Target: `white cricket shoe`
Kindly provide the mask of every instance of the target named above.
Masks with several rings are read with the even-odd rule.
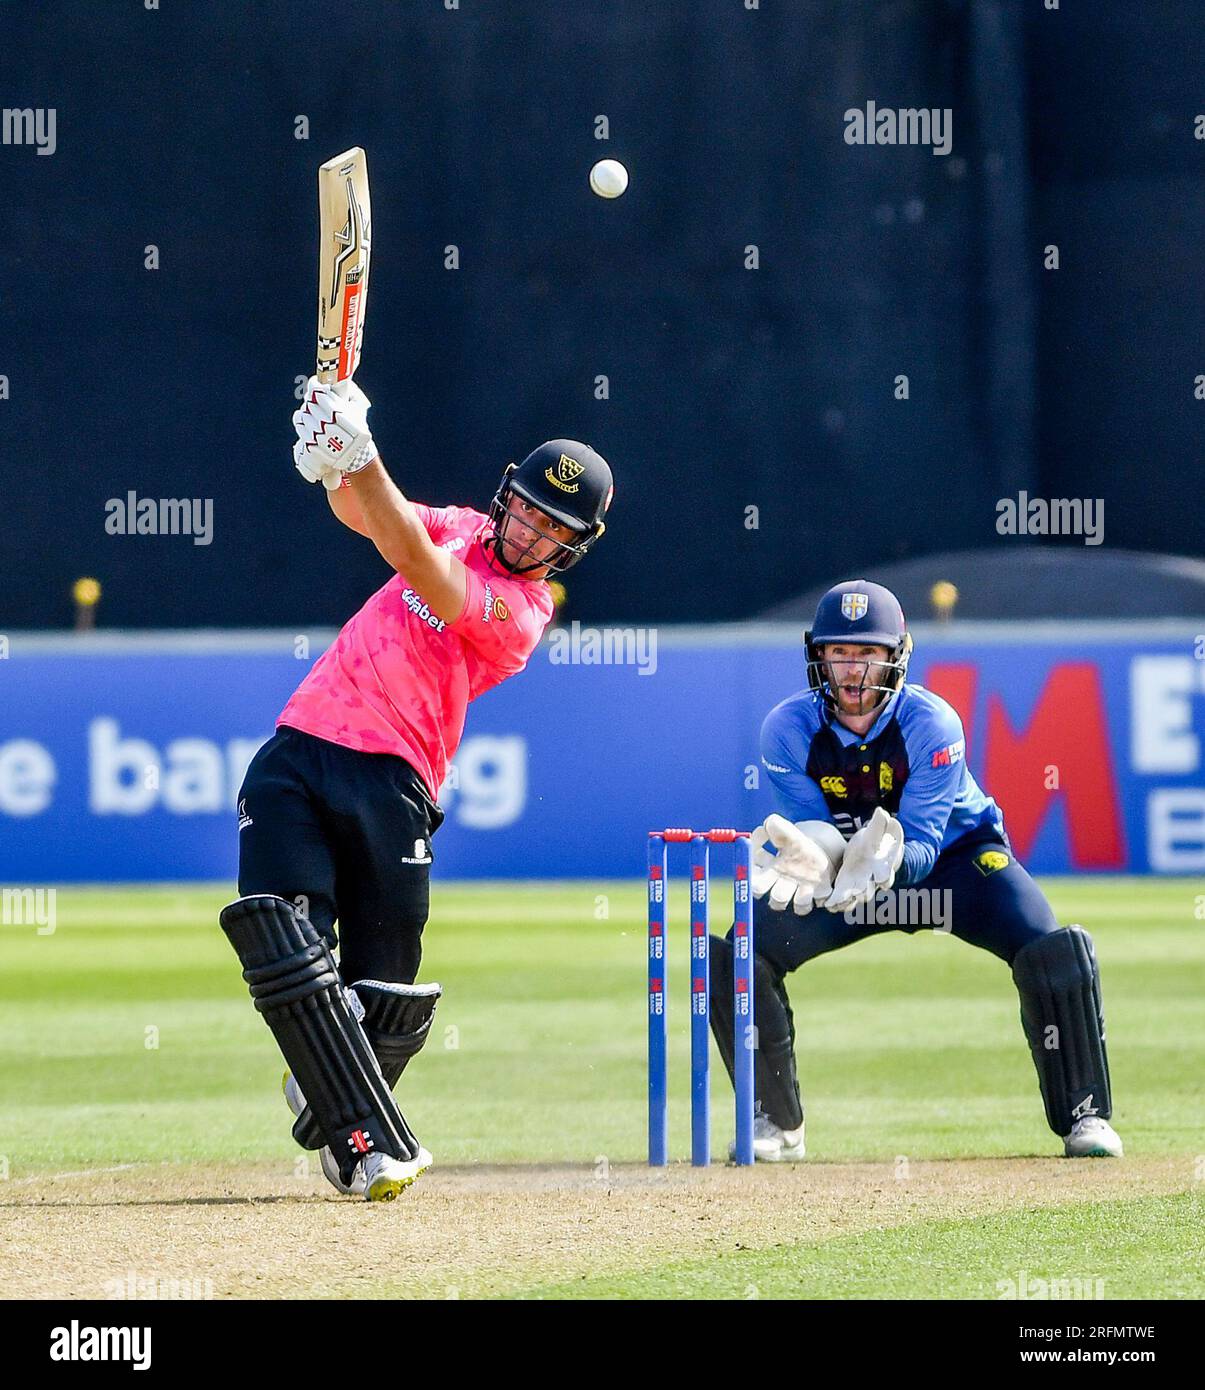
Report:
[[[329,1146],[324,1146],[319,1151],[319,1159],[324,1176],[343,1195],[365,1196],[366,1184],[363,1162],[357,1166],[350,1185],[344,1183],[340,1174],[339,1166]],[[287,1104],[295,1117],[300,1115],[306,1104],[304,1096],[291,1073],[286,1072],[283,1078],[282,1087]]]
[[[357,1165],[350,1184],[344,1183],[336,1160],[328,1145],[318,1151],[323,1174],[336,1190],[345,1195],[361,1196],[370,1201],[391,1201],[433,1164],[432,1154],[420,1145],[418,1154],[413,1160],[403,1160],[379,1153],[370,1154]],[[283,1077],[283,1089],[286,1100],[294,1116],[299,1116],[306,1104],[303,1093],[290,1072]]]
[[[357,1171],[357,1175],[364,1174],[365,1189],[364,1194],[366,1201],[377,1202],[392,1201],[430,1167],[433,1161],[431,1153],[420,1145],[418,1154],[413,1160],[403,1160],[381,1153],[372,1153],[362,1160]]]
[[[1123,1148],[1121,1139],[1108,1122],[1096,1116],[1086,1116],[1075,1122],[1070,1134],[1064,1138],[1065,1157],[1091,1156],[1098,1157],[1123,1157]]]
[[[755,1116],[753,1146],[755,1162],[793,1162],[802,1160],[805,1156],[804,1125],[793,1131],[784,1131],[760,1110]],[[729,1147],[729,1160],[736,1161],[736,1144],[734,1140]]]

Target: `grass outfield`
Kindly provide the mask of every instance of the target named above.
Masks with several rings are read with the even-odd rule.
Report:
[[[767,1202],[806,1203],[826,1164],[860,1165],[906,1191],[910,1166],[961,1159],[1011,1159],[1039,1174],[1038,1205],[1058,1204],[1035,1250],[1033,1213],[1026,1208],[960,1210],[956,1194],[847,1228],[840,1219],[798,1241],[779,1228],[761,1245],[756,1222],[726,1265],[688,1243],[645,1250],[639,1237],[587,1267],[546,1260],[508,1290],[475,1264],[465,1273],[464,1292],[638,1297],[672,1292],[821,1296],[839,1271],[846,1296],[995,1296],[995,1280],[1058,1250],[1057,1271],[1107,1276],[1110,1296],[1201,1296],[1200,1195],[1205,1186],[1202,1091],[1205,1074],[1205,927],[1195,916],[1198,881],[1067,879],[1046,882],[1059,917],[1091,929],[1102,965],[1117,1124],[1128,1149],[1122,1164],[1044,1162],[1061,1148],[1047,1129],[1008,971],[995,959],[940,933],[888,934],[811,963],[790,979],[808,1118],[809,1164],[758,1180]],[[249,1005],[234,957],[215,921],[227,892],[222,887],[59,891],[54,933],[5,925],[0,992],[0,1171],[24,1204],[48,1175],[138,1165],[195,1165],[199,1191],[218,1169],[331,1213],[350,1204],[326,1201],[296,1146],[278,1090],[281,1064],[267,1030]],[[607,1187],[611,1170],[625,1171],[625,1202],[661,1200],[640,1163],[645,1141],[643,885],[630,883],[436,885],[423,976],[446,986],[432,1039],[405,1079],[404,1110],[442,1167],[515,1164],[529,1192],[532,1165],[555,1165]],[[673,897],[671,1151],[688,1152],[684,894]],[[1146,1162],[1159,1165],[1151,1189],[1088,1190],[1067,1171],[1111,1167],[1137,1176]],[[721,1159],[730,1133],[731,1095],[718,1062],[714,1067],[714,1157]],[[716,1173],[730,1204],[749,1174]],[[561,1194],[567,1219],[581,1206],[568,1185]],[[855,1195],[862,1169],[848,1170]]]
[[[1036,1279],[1078,1279],[1081,1297],[1142,1299],[1154,1296],[1200,1299],[1205,1286],[1200,1269],[1202,1200],[1191,1193],[1072,1204],[1042,1213],[1040,1248],[1035,1248],[1035,1212],[1028,1208],[960,1219],[926,1218],[885,1229],[761,1249],[738,1249],[715,1258],[663,1262],[651,1270],[532,1286],[523,1295],[529,1298],[810,1298],[998,1298],[1009,1282],[1037,1295]]]

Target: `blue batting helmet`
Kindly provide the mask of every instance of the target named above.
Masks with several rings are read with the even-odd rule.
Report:
[[[821,692],[830,709],[837,704],[829,684],[820,648],[827,643],[882,645],[889,650],[888,660],[880,664],[889,670],[882,684],[868,683],[869,667],[863,678],[864,689],[881,691],[883,703],[904,684],[912,646],[901,605],[895,595],[885,587],[863,579],[857,579],[835,585],[822,596],[811,628],[804,635],[809,687]]]

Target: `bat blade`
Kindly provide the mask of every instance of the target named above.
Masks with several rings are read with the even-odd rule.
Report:
[[[318,174],[320,225],[316,373],[327,384],[351,378],[360,363],[371,250],[371,213],[366,157],[363,148],[354,147],[321,165]]]

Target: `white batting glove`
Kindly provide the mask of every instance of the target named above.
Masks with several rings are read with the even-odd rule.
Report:
[[[293,449],[296,467],[309,482],[321,482],[329,491],[340,487],[343,478],[362,470],[378,456],[366,418],[372,402],[350,379],[328,386],[312,376],[307,382],[304,400],[291,419],[299,438]]]
[[[751,886],[755,899],[769,895],[769,907],[782,912],[791,903],[796,913],[804,915],[825,902],[832,889],[835,866],[832,856],[803,827],[813,823],[807,822],[795,824],[774,813],[752,834],[753,862]],[[776,847],[777,853],[772,855],[766,847],[767,840]]]
[[[835,913],[846,912],[871,900],[876,893],[891,888],[903,856],[904,838],[902,825],[883,808],[878,806],[870,819],[848,842],[840,870],[825,906],[828,911]]]

